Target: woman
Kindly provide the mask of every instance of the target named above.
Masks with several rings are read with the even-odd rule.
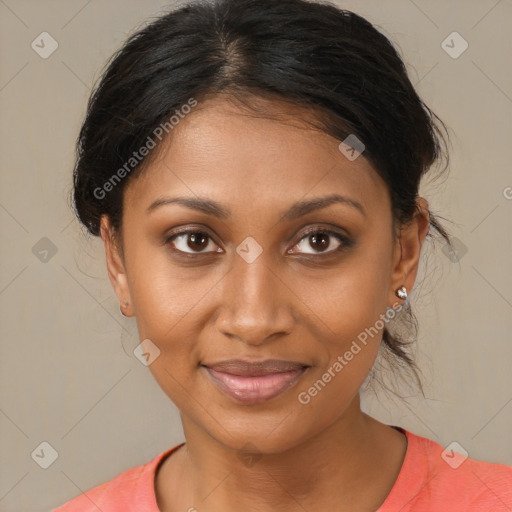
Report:
[[[180,411],[186,442],[72,500],[55,511],[200,511],[458,511],[509,510],[512,506],[512,467],[471,460],[403,429],[383,424],[360,411],[359,391],[381,350],[395,356],[397,371],[404,366],[416,371],[399,330],[413,319],[407,297],[414,285],[424,241],[437,233],[449,243],[449,236],[418,194],[420,180],[444,153],[443,125],[417,95],[392,44],[365,19],[333,6],[301,0],[223,0],[190,4],[161,17],[130,38],[110,64],[92,97],[79,139],[74,186],[75,211],[83,224],[104,242],[109,277],[125,316],[135,316],[141,343],[136,352]]]

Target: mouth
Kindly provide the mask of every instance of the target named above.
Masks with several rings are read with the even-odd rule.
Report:
[[[261,403],[272,399],[295,385],[308,369],[308,365],[291,361],[279,360],[268,360],[253,362],[241,360],[229,360],[211,364],[201,364],[218,389],[237,401],[246,404],[252,404]]]

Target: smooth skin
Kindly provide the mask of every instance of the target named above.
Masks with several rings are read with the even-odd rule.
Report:
[[[383,180],[363,155],[351,162],[338,150],[339,141],[300,121],[312,113],[276,100],[256,100],[261,109],[276,115],[270,118],[254,114],[220,95],[202,102],[173,129],[164,147],[141,174],[128,182],[123,203],[122,251],[117,244],[107,215],[100,221],[109,277],[125,314],[136,317],[140,340],[149,338],[162,352],[149,367],[159,385],[180,410],[186,444],[161,464],[154,483],[158,504],[162,512],[186,511],[193,508],[200,512],[375,511],[384,501],[396,481],[408,446],[404,434],[369,417],[360,410],[359,390],[374,363],[382,337],[380,332],[307,404],[299,403],[298,394],[308,390],[350,347],[364,329],[373,326],[386,309],[403,303],[394,293],[403,284],[410,292],[415,282],[421,250],[429,225],[428,202],[419,197],[416,216],[394,234],[389,191]],[[269,401],[243,405],[217,388],[201,365],[228,359],[285,359],[311,366],[294,386]],[[223,218],[172,202],[147,210],[154,200],[179,197],[216,201],[231,213]],[[335,203],[294,218],[283,215],[294,203],[338,194],[360,204],[361,210],[349,202]],[[235,251],[250,236],[263,250],[250,264]],[[329,234],[313,240],[305,231],[310,228],[330,229],[345,236],[346,243]],[[184,235],[169,239],[176,231],[195,227],[196,237]]]

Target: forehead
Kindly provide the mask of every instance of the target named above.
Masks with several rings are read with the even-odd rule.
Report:
[[[303,108],[272,100],[257,99],[257,112],[243,108],[224,98],[215,97],[201,103],[175,125],[165,141],[157,158],[135,179],[131,180],[125,192],[125,205],[131,209],[143,209],[160,196],[169,194],[208,197],[240,209],[257,201],[266,208],[282,208],[292,201],[337,192],[354,199],[370,210],[374,207],[390,208],[386,184],[367,160],[362,156],[351,162],[339,149],[340,141],[313,127],[303,120],[313,120],[310,112]]]

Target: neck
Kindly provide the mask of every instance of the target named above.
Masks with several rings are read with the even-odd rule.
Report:
[[[375,510],[381,505],[397,478],[405,454],[406,440],[401,433],[374,420],[360,410],[358,395],[340,418],[317,435],[283,452],[269,453],[242,454],[218,442],[186,418],[182,418],[187,443],[168,460],[174,459],[172,468],[160,476],[161,485],[169,486],[165,504],[162,510],[176,510],[169,505],[177,506],[177,499],[182,502],[178,510],[219,511],[255,511],[338,510]],[[164,489],[159,495],[165,495]]]

